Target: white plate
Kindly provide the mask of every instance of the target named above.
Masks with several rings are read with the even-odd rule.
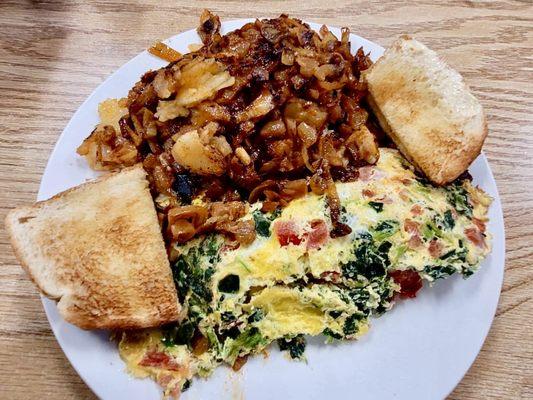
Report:
[[[456,277],[438,283],[432,288],[422,290],[416,299],[401,302],[383,317],[373,320],[370,332],[358,342],[324,346],[320,340],[312,340],[306,351],[308,363],[290,362],[277,350],[271,351],[267,360],[260,356],[251,359],[238,374],[224,367],[219,368],[209,380],[196,379],[182,399],[213,399],[241,397],[248,399],[315,399],[338,398],[377,399],[441,399],[448,395],[459,382],[478,354],[490,327],[498,301],[504,269],[504,227],[500,201],[495,182],[485,156],[481,155],[470,168],[474,181],[493,197],[488,228],[493,234],[493,250],[477,274],[466,280]],[[161,394],[156,384],[150,380],[140,380],[129,377],[113,343],[109,341],[107,332],[84,331],[61,320],[54,302],[43,298],[43,304],[54,334],[70,362],[89,387],[102,399],[160,399]],[[124,65],[95,90],[76,112],[61,135],[49,160],[42,180],[38,197],[42,200],[96,176],[76,153],[76,149],[98,121],[97,104],[108,97],[123,97],[145,71],[161,67],[166,64],[145,51]],[[187,52],[187,45],[200,42],[195,30],[191,30],[175,36],[165,42],[180,52]],[[375,59],[384,52],[380,46],[351,34],[352,51],[362,46]],[[223,23],[222,32],[234,31],[250,19]],[[340,36],[340,29],[330,28],[336,35]],[[319,29],[319,24],[311,24],[313,29]]]

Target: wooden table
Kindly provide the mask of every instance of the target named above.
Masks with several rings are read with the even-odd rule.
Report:
[[[307,20],[350,27],[353,32],[385,46],[401,33],[410,33],[437,51],[462,73],[484,106],[488,117],[490,132],[484,148],[496,178],[504,206],[507,254],[505,280],[495,321],[485,344],[474,365],[450,397],[454,399],[533,399],[533,107],[533,7],[531,1],[465,1],[436,5],[434,1],[356,3],[342,0],[272,1],[178,1],[74,1],[1,0],[0,12],[0,218],[13,206],[34,201],[44,167],[56,140],[73,113],[90,93],[114,70],[155,41],[195,27],[202,8],[210,8],[225,20],[257,16],[276,16],[282,12]],[[95,397],[74,371],[61,351],[49,327],[37,293],[15,260],[4,230],[0,231],[0,399],[91,399]]]

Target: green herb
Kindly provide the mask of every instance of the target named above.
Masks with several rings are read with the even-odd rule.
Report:
[[[288,351],[292,359],[301,359],[305,350],[306,344],[305,339],[303,335],[299,335],[291,339],[287,339],[283,338],[278,340],[278,344],[281,351]]]
[[[251,272],[251,271],[247,265],[247,264],[243,262],[240,258],[236,258],[236,260],[247,272]]]
[[[213,327],[207,327],[205,331],[205,335],[207,338],[209,343],[209,347],[214,349],[218,353],[220,350],[220,342],[216,333]]]
[[[378,213],[382,212],[384,204],[381,202],[370,201],[369,203],[368,201],[368,205],[371,207]]]
[[[237,357],[244,351],[246,354],[253,350],[260,345],[263,345],[267,343],[260,333],[258,329],[253,327],[243,332],[234,339],[227,339],[224,344],[223,357],[228,363],[232,365]]]
[[[426,240],[430,240],[435,237],[443,237],[443,233],[441,229],[439,229],[435,223],[430,220],[426,222],[422,228],[422,235]]]
[[[234,293],[238,292],[240,285],[240,279],[238,275],[233,274],[229,274],[219,281],[218,285],[218,289],[220,292],[229,293]]]
[[[342,312],[340,311],[332,310],[334,311],[330,311],[329,314],[332,318],[336,319],[337,318],[341,315],[342,315]]]
[[[381,241],[386,238],[391,236],[398,231],[399,227],[398,221],[392,220],[384,220],[379,223],[372,229],[373,233],[373,238],[377,241]]]
[[[398,262],[400,258],[404,255],[407,250],[407,245],[399,245],[401,246],[397,246],[396,251],[393,257],[393,262],[396,263]]]

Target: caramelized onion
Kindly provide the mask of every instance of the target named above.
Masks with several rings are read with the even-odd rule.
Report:
[[[307,193],[307,183],[305,179],[301,179],[297,180],[284,182],[280,195],[286,200],[291,200],[299,198],[305,196]]]
[[[316,33],[304,22],[283,15],[275,19],[254,21],[221,37],[219,18],[205,9],[201,16],[198,32],[203,44],[183,56],[159,42],[149,51],[172,62],[167,67],[145,73],[129,92],[126,99],[109,100],[100,107],[101,123],[77,149],[95,170],[112,170],[142,162],[147,172],[151,191],[155,198],[165,199],[165,206],[157,206],[166,217],[162,219],[166,243],[183,242],[197,235],[219,231],[234,241],[247,242],[252,238],[250,221],[243,220],[242,206],[206,205],[201,213],[180,207],[181,201],[190,202],[201,194],[207,202],[239,200],[246,197],[250,202],[263,201],[262,210],[271,212],[310,191],[326,195],[333,225],[332,235],[342,235],[350,230],[340,222],[340,205],[332,177],[346,181],[357,177],[357,168],[377,161],[379,155],[374,132],[366,128],[369,124],[365,98],[368,88],[359,80],[361,72],[372,64],[362,49],[350,54],[349,30],[343,28],[340,40],[324,26]],[[182,196],[184,179],[188,181],[186,195]]]
[[[174,224],[177,220],[186,220],[190,221],[195,228],[199,227],[201,225],[206,221],[208,216],[208,212],[206,208],[201,206],[193,205],[184,206],[173,208],[168,211],[168,220],[170,225]]]
[[[196,230],[193,225],[193,224],[186,220],[181,219],[174,222],[173,224],[169,225],[169,229],[171,237],[179,243],[184,243],[193,238],[196,234]]]
[[[161,42],[155,42],[148,50],[149,53],[160,58],[169,62],[174,62],[181,58],[181,53],[180,53]]]
[[[266,180],[261,183],[252,190],[249,195],[248,200],[251,204],[257,201],[266,189],[270,189],[276,187],[277,187],[277,183],[273,180]]]

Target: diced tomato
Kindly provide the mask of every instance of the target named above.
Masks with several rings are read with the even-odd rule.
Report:
[[[410,219],[406,219],[404,222],[404,228],[405,232],[419,235],[419,224],[416,222]]]
[[[329,233],[328,228],[325,221],[321,219],[315,219],[310,222],[311,228],[312,230],[308,233],[307,238],[307,249],[314,249],[318,248],[323,245],[327,241],[329,237]]]
[[[431,256],[435,258],[439,257],[441,255],[443,247],[442,243],[436,239],[432,239],[430,243],[428,249]]]
[[[422,239],[418,235],[414,235],[412,236],[411,236],[408,242],[408,244],[409,248],[414,249],[415,249],[421,246],[423,243]]]
[[[416,293],[422,288],[422,281],[419,275],[416,271],[409,270],[402,271],[398,270],[388,272],[390,276],[400,287],[400,294],[399,292],[401,298],[412,298],[416,297]]]
[[[141,361],[140,361],[139,365],[144,366],[159,366],[170,361],[170,356],[163,352],[150,351],[145,354],[145,355]]]
[[[163,352],[157,351],[148,351],[139,363],[140,366],[153,367],[161,368],[166,370],[179,371],[181,366],[174,361],[176,360],[171,359],[169,355]]]
[[[466,229],[465,230],[465,234],[469,240],[477,246],[479,247],[483,247],[485,246],[484,237],[482,233],[476,228],[468,228]]]
[[[300,236],[298,231],[297,226],[293,221],[276,221],[274,228],[279,242],[282,247],[291,244],[298,245],[302,242],[302,238]]]
[[[364,189],[363,188],[362,193],[364,197],[372,198],[375,194],[376,193],[369,189]]]
[[[424,212],[423,211],[420,205],[416,204],[412,206],[410,211],[411,211],[412,214],[416,216],[420,215]]]
[[[419,224],[416,222],[410,219],[406,219],[404,222],[404,228],[403,226],[404,231],[411,234],[411,236],[408,242],[409,247],[412,249],[418,248],[423,243],[420,237],[419,228]]]

